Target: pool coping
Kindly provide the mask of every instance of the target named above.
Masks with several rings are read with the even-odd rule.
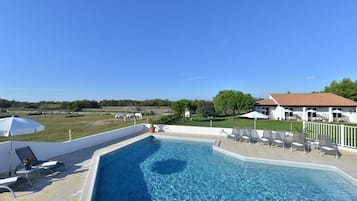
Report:
[[[208,142],[208,143],[212,142],[212,150],[229,156],[242,161],[249,162],[272,165],[291,167],[301,168],[314,169],[319,170],[332,171],[338,174],[349,181],[350,182],[357,187],[357,179],[350,175],[344,171],[332,165],[326,165],[313,163],[309,163],[292,161],[281,160],[267,159],[262,158],[245,156],[220,148],[221,140],[203,139],[202,139],[187,137],[167,136],[159,135],[153,135],[155,138],[184,140],[202,142]]]
[[[218,140],[208,139],[202,139],[186,137],[181,137],[167,136],[152,134],[147,134],[145,135],[141,135],[134,138],[131,138],[131,141],[112,146],[108,146],[111,148],[105,148],[101,150],[96,151],[96,152],[92,158],[90,163],[90,167],[87,176],[85,180],[85,184],[81,196],[80,201],[91,201],[93,198],[93,193],[95,190],[96,175],[98,171],[98,167],[101,156],[125,147],[139,141],[147,138],[152,137],[159,139],[168,139],[181,140],[193,142],[201,142],[210,143],[212,144],[217,143]]]
[[[357,187],[357,179],[340,169],[332,165],[327,165],[311,163],[299,162],[293,161],[279,160],[267,159],[255,157],[251,157],[245,156],[228,151],[217,146],[213,145],[212,147],[214,151],[216,151],[220,153],[234,158],[245,162],[250,162],[264,164],[280,166],[292,167],[301,168],[312,169],[319,170],[332,171],[338,174],[350,182]]]
[[[147,134],[145,135],[141,135],[131,139],[131,141],[123,143],[120,143],[117,145],[97,151],[92,158],[90,165],[89,171],[85,180],[86,181],[81,196],[80,201],[91,201],[93,197],[93,193],[95,189],[96,175],[98,171],[98,167],[101,156],[122,148],[149,137],[153,137],[159,139],[167,139],[180,140],[193,142],[197,142],[212,143],[212,150],[217,152],[234,158],[243,161],[264,164],[281,166],[302,168],[313,169],[319,170],[332,171],[343,177],[353,185],[357,186],[357,179],[340,169],[332,165],[325,165],[321,164],[300,162],[292,161],[280,160],[266,159],[262,158],[245,156],[220,148],[220,140],[209,139],[189,137],[168,136],[152,134]]]
[[[213,144],[218,143],[216,142],[220,140],[208,139],[201,138],[185,137],[169,136],[159,135],[153,134],[152,136],[158,139],[165,139],[180,140],[184,141],[199,142],[209,143]]]

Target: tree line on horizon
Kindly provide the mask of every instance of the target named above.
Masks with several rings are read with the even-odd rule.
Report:
[[[166,99],[133,100],[128,99],[114,100],[104,100],[100,101],[92,100],[58,101],[51,101],[29,102],[1,99],[0,97],[0,109],[2,110],[10,108],[28,109],[47,110],[52,110],[67,109],[73,111],[79,111],[86,108],[99,108],[107,106],[138,106],[136,107],[145,106],[168,106],[178,113],[182,114],[186,108],[201,113],[205,115],[209,115],[217,112],[225,114],[236,114],[253,108],[256,100],[259,99],[252,97],[249,93],[233,90],[222,90],[214,97],[212,101],[202,100],[192,100],[182,99],[177,101],[173,101]],[[349,78],[344,78],[340,81],[332,81],[328,87],[326,85],[323,92],[329,92],[352,100],[357,102],[357,80],[353,81]]]
[[[86,108],[99,108],[107,106],[138,106],[136,107],[145,106],[170,106],[174,102],[166,99],[159,99],[141,100],[143,101],[126,99],[118,100],[104,100],[100,101],[92,100],[86,100],[64,101],[50,101],[30,102],[18,101],[12,100],[0,99],[0,106],[1,110],[10,108],[27,109],[32,110],[30,109],[45,110],[56,110],[67,109],[73,111],[79,111]]]

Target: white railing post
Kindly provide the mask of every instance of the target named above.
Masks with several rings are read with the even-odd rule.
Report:
[[[340,142],[341,146],[345,146],[345,134],[344,129],[345,131],[345,127],[342,123],[340,126],[340,139],[341,141]]]

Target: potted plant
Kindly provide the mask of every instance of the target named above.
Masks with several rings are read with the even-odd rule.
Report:
[[[150,125],[149,130],[150,133],[155,133],[156,129],[155,124],[157,124],[158,121],[156,119],[152,118],[149,120]]]
[[[24,159],[23,162],[24,165],[26,170],[27,170],[31,169],[32,165],[32,158],[30,157],[28,157]]]
[[[150,124],[150,128],[149,129],[150,133],[155,133],[155,129],[156,129],[154,125],[155,124]]]

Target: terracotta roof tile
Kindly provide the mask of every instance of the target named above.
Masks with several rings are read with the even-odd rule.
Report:
[[[357,108],[357,102],[351,100],[331,93],[299,93],[295,94],[271,94],[271,96],[279,105],[284,106],[350,106],[354,107],[355,105]]]
[[[256,102],[256,105],[269,106],[277,106],[277,104],[271,99],[267,99],[263,100],[260,100]]]

